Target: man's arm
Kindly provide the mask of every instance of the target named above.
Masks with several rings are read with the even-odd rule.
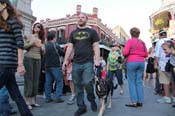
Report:
[[[94,54],[95,58],[94,56],[95,60],[95,63],[94,61],[95,66],[99,66],[100,65],[99,61],[100,63],[100,52],[99,43],[98,42],[94,42],[93,45]]]
[[[74,47],[72,43],[69,43],[65,54],[64,61],[62,67],[63,71],[65,68],[65,64],[67,67],[69,60],[69,58],[71,54],[73,51]]]

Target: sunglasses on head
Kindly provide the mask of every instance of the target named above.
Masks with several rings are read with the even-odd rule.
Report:
[[[174,42],[170,40],[165,42],[167,44],[168,44],[169,47],[174,47]]]
[[[41,29],[41,26],[39,25],[34,26],[38,28]]]

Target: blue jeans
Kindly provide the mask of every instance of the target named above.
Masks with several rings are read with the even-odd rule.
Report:
[[[55,96],[57,100],[57,98],[61,98],[62,94],[63,84],[63,76],[61,70],[61,68],[59,67],[52,67],[50,68],[46,68],[45,77],[46,75],[45,86],[45,93],[46,99],[51,99],[51,95],[53,84],[52,85],[53,80],[56,80],[56,96]]]
[[[0,89],[0,116],[9,116],[10,112],[9,98],[8,94],[8,90],[4,87]]]
[[[91,102],[95,100],[93,84],[94,81],[93,80],[94,77],[93,64],[92,62],[85,62],[87,63],[79,64],[73,63],[72,74],[72,79],[74,83],[76,96],[77,98],[77,105],[79,109],[85,109],[86,107],[85,103],[84,102],[84,89],[86,90],[87,94],[87,98],[89,102]]]
[[[144,66],[144,62],[128,62],[127,65],[128,82],[130,96],[131,102],[135,103],[138,102],[143,103],[144,99],[143,83],[143,78]]]
[[[9,68],[7,67],[0,66],[0,89],[5,86],[7,89],[11,97],[16,103],[18,107],[19,111],[21,115],[22,116],[33,116],[30,110],[29,110],[27,105],[26,104],[26,103],[23,98],[19,90],[18,86],[16,82],[15,76],[16,68],[10,67]]]

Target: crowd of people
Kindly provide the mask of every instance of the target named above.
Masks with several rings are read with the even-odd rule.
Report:
[[[45,94],[45,103],[53,102],[62,103],[65,101],[62,99],[64,86],[68,85],[70,88],[71,96],[67,103],[67,104],[71,105],[76,102],[78,109],[75,111],[74,116],[79,116],[87,112],[87,106],[84,100],[84,89],[87,94],[87,99],[90,103],[91,110],[95,112],[97,111],[97,105],[94,90],[94,67],[98,67],[100,71],[100,77],[103,79],[109,78],[114,81],[114,89],[117,89],[119,84],[119,92],[122,96],[123,92],[123,81],[127,76],[130,99],[130,102],[124,105],[127,107],[142,107],[144,104],[144,88],[147,84],[155,89],[155,94],[163,94],[162,98],[156,101],[160,103],[175,103],[175,45],[174,41],[172,39],[168,38],[166,32],[161,28],[159,32],[159,38],[148,51],[144,42],[139,37],[140,33],[140,29],[136,27],[131,28],[130,33],[131,37],[124,46],[113,41],[111,45],[111,49],[106,60],[100,54],[99,41],[100,39],[96,31],[87,25],[88,17],[85,13],[79,13],[77,28],[71,32],[68,43],[62,49],[56,39],[56,31],[48,31],[46,35],[43,25],[40,23],[35,23],[33,26],[31,35],[23,35],[22,32],[23,25],[19,19],[17,12],[8,0],[0,0],[0,80],[0,116],[9,116],[14,113],[9,101],[9,94],[16,103],[21,116],[33,116],[31,110],[35,107],[41,107],[37,102],[37,94]],[[21,94],[15,79],[15,75],[24,76],[24,98]],[[55,88],[55,96],[52,96],[53,88]],[[64,57],[63,61],[60,57]]]

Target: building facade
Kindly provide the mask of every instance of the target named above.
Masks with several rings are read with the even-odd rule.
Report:
[[[50,20],[52,19],[41,20],[40,23],[42,23],[46,29],[47,30],[55,30],[57,33],[57,40],[60,44],[64,44],[68,41],[70,33],[77,27],[78,15],[82,12],[81,9],[81,5],[77,5],[76,8],[76,13],[72,15],[66,15],[66,17],[60,19]],[[88,17],[88,21],[87,24],[89,27],[95,29],[97,33],[100,38],[100,41],[101,55],[106,57],[106,56],[110,50],[110,47],[109,47],[112,43],[113,41],[117,41],[119,44],[120,42],[117,36],[113,33],[111,29],[109,29],[106,25],[102,23],[100,18],[98,18],[98,8],[96,8],[94,7],[91,14],[86,13]]]
[[[32,0],[10,0],[12,4],[16,7],[21,14],[22,16],[21,20],[22,20],[24,27],[24,34],[27,35],[32,33],[32,26],[35,21],[36,21],[36,17],[33,16],[33,13],[31,8],[31,4]]]
[[[152,34],[152,41],[154,41],[157,37],[158,39],[158,33],[161,28],[167,31],[168,35],[168,37],[173,38],[175,38],[175,0],[162,0],[162,4],[159,10],[155,12],[151,15],[150,15],[149,19],[150,17],[150,27],[151,27],[150,31]]]
[[[124,45],[129,38],[128,34],[127,34],[121,26],[117,26],[112,29],[113,33],[117,36],[122,45]]]

